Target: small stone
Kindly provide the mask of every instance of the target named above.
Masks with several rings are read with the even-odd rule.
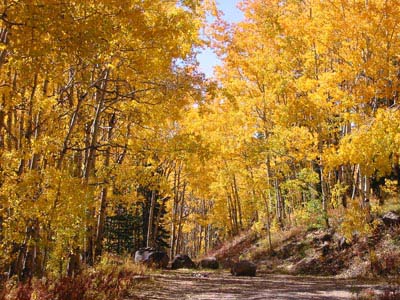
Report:
[[[390,226],[399,225],[400,223],[400,216],[397,214],[393,212],[388,212],[382,216],[382,220],[386,226]]]

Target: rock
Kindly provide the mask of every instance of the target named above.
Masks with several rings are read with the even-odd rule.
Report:
[[[166,252],[162,251],[155,251],[149,255],[148,262],[147,262],[149,266],[152,266],[158,268],[163,268],[163,269],[167,268],[169,261],[169,257]]]
[[[209,274],[205,273],[196,273],[192,275],[193,277],[198,278],[208,278],[209,276]]]
[[[231,269],[231,274],[235,276],[252,276],[252,277],[256,276],[256,272],[257,266],[253,263],[249,261],[245,260],[243,260],[236,263],[234,263]]]
[[[349,248],[350,246],[350,244],[345,237],[340,237],[338,240],[337,245],[339,250],[343,250]]]
[[[329,254],[330,248],[330,243],[327,241],[325,241],[321,247],[322,255],[325,256]]]
[[[332,239],[332,233],[328,232],[319,232],[314,236],[313,241],[315,243],[319,243],[330,242]]]
[[[400,216],[396,213],[392,212],[388,212],[382,216],[382,220],[386,226],[389,226],[400,225]]]
[[[162,251],[158,251],[152,248],[142,248],[135,252],[135,262],[138,263],[143,263],[149,266],[159,268],[166,268],[168,264],[169,260],[169,258],[166,252]]]
[[[200,261],[200,266],[201,268],[210,269],[217,269],[219,268],[219,264],[216,258],[214,257],[207,257],[209,258],[205,258]]]
[[[192,261],[188,255],[186,255],[178,254],[180,255],[176,255],[172,262],[171,267],[172,271],[173,270],[184,268],[191,269],[195,269],[196,267],[195,263]]]
[[[146,248],[141,248],[135,252],[135,257],[134,259],[136,263],[143,263],[147,261],[150,254],[155,251],[153,248],[149,248],[150,247]]]

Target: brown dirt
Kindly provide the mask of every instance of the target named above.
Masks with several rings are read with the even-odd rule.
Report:
[[[167,271],[160,274],[151,275],[151,280],[141,283],[136,294],[141,299],[167,300],[171,299],[175,300],[192,299],[200,300],[223,299],[239,299],[254,300],[258,299],[299,300],[307,300],[311,299],[318,300],[331,300],[350,299],[355,298],[359,291],[366,288],[372,288],[378,290],[383,288],[376,285],[358,283],[353,280],[339,280],[331,278],[307,277],[298,277],[283,275],[268,275],[261,277],[233,277],[227,272],[202,272],[177,271],[173,272]]]

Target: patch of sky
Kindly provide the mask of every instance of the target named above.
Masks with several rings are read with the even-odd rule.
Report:
[[[214,51],[209,46],[203,49],[199,49],[199,53],[197,57],[200,65],[200,70],[205,74],[207,78],[211,78],[213,75],[214,67],[220,64],[220,61]],[[220,0],[217,4],[218,8],[222,11],[223,15],[223,19],[231,23],[239,22],[244,19],[243,13],[239,10],[238,5],[241,1],[239,0]],[[212,22],[214,18],[208,17],[207,21]]]

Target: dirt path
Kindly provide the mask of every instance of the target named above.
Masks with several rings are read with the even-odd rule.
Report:
[[[262,277],[234,277],[227,273],[215,273],[199,272],[195,273],[175,272],[168,272],[152,276],[152,280],[141,284],[139,293],[141,299],[179,300],[188,299],[204,300],[217,299],[241,299],[252,300],[261,299],[298,300],[306,300],[313,299],[330,300],[351,299],[358,291],[371,286],[364,284],[358,284],[354,281],[347,281],[324,278],[298,277],[279,275],[266,275]],[[377,285],[375,288],[380,289]]]

